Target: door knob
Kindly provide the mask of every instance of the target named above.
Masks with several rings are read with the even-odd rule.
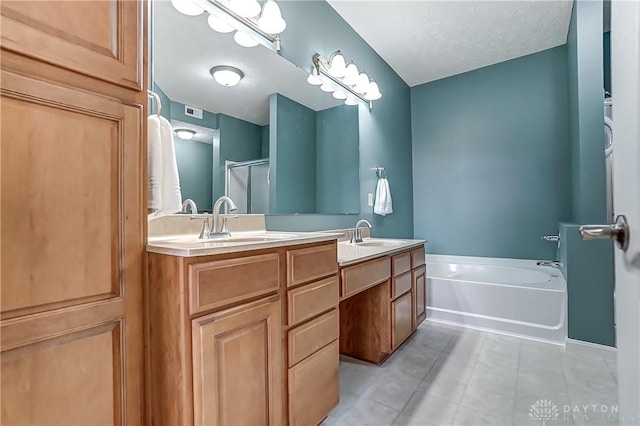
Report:
[[[629,243],[629,229],[626,217],[623,215],[618,215],[614,224],[608,225],[583,225],[578,229],[583,240],[587,240],[610,239],[616,241],[617,246],[624,251],[627,250]]]

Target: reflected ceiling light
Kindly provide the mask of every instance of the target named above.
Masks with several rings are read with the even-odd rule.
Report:
[[[194,136],[196,133],[194,130],[182,128],[180,129],[176,129],[175,131],[177,135],[180,139],[187,140],[191,140]]]
[[[230,0],[229,4],[232,11],[236,13],[242,17],[249,18],[255,17],[260,13],[261,9],[260,5],[257,0]]]
[[[252,36],[244,32],[238,31],[234,34],[234,38],[235,42],[241,46],[246,47],[254,47],[260,44],[258,40],[257,40]]]
[[[351,60],[346,66],[344,62],[344,57],[340,51],[336,51],[331,55],[329,60],[319,54],[315,54],[312,59],[315,70],[314,75],[308,77],[307,81],[324,80],[320,90],[328,92],[334,92],[333,95],[336,99],[343,99],[347,105],[355,105],[357,99],[367,103],[370,109],[373,105],[372,101],[380,99],[382,96],[377,83],[369,78],[367,74],[363,72],[358,73],[358,69],[355,63]],[[345,73],[340,73],[342,68]]]
[[[267,0],[262,9],[262,13],[258,21],[258,26],[264,31],[270,34],[279,34],[285,30],[286,26],[286,21],[282,18],[280,9],[275,0]]]
[[[234,67],[225,65],[226,66],[218,66],[214,67],[209,71],[217,83],[221,85],[229,87],[237,85],[241,80],[244,76],[243,72],[239,69]]]
[[[366,93],[369,88],[369,84],[370,82],[369,78],[366,73],[362,72],[359,76],[357,82],[354,87],[354,90],[359,93],[362,94]]]
[[[344,57],[340,51],[337,51],[332,54],[330,58],[329,65],[329,73],[334,77],[340,78],[345,76],[346,72],[346,66]]]
[[[197,16],[203,13],[204,9],[199,6],[195,4],[190,0],[171,0],[171,4],[173,5],[175,9],[184,14],[190,16]]]
[[[364,99],[366,99],[370,101],[381,99],[382,95],[379,90],[378,84],[376,82],[372,81],[370,81],[368,89]]]
[[[320,87],[320,88],[322,91],[330,93],[335,91],[335,88],[329,84],[325,83],[323,83]]]
[[[234,31],[234,27],[232,26],[220,17],[213,14],[210,14],[208,18],[208,24],[210,28],[218,32],[223,33],[228,33]]]
[[[312,85],[322,85],[324,82],[318,76],[311,74],[307,77],[307,82]]]

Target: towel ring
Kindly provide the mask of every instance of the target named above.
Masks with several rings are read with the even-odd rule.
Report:
[[[384,167],[374,167],[376,168],[371,169],[375,171],[378,177],[378,178],[382,178],[386,179],[387,177],[386,171]]]
[[[157,110],[156,115],[160,116],[161,108],[162,108],[161,101],[159,95],[154,92],[150,90],[148,90],[148,97],[154,99],[156,102]]]

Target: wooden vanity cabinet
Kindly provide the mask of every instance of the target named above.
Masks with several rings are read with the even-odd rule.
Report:
[[[413,314],[413,329],[415,330],[426,318],[426,309],[427,305],[426,296],[427,292],[426,283],[426,267],[424,246],[411,252],[412,274]]]
[[[147,94],[144,88],[146,41],[144,1],[2,1],[0,8],[0,110],[0,134],[1,272],[1,402],[0,424],[42,425],[47,424],[144,424],[143,262],[146,218],[145,195],[145,126]]]

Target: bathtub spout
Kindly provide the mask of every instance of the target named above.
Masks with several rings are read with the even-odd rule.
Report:
[[[537,264],[539,266],[546,266],[558,269],[562,268],[561,267],[560,262],[556,261],[538,261]]]

